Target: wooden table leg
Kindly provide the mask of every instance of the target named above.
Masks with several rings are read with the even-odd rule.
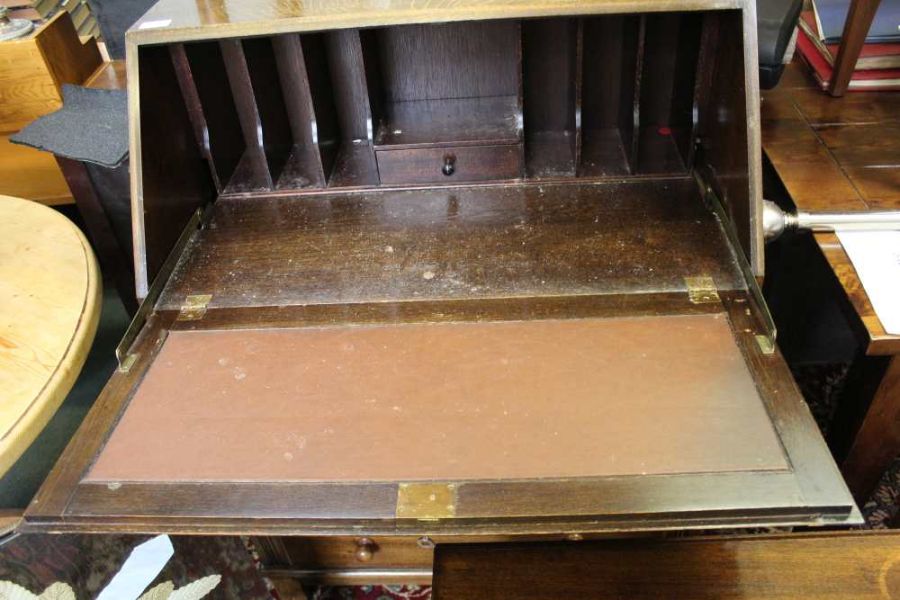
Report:
[[[858,502],[864,502],[877,484],[884,471],[900,453],[900,354],[892,358],[878,388],[841,468],[850,490]]]
[[[849,9],[838,52],[835,62],[829,90],[831,95],[837,97],[842,96],[846,92],[862,48],[881,0],[853,0]]]

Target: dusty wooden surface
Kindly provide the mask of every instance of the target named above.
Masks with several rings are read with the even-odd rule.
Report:
[[[0,473],[4,473],[30,444],[55,412],[77,378],[93,339],[100,313],[101,279],[94,256],[86,240],[76,226],[58,213],[41,205],[16,198],[0,196],[0,388],[2,395],[0,406]]]

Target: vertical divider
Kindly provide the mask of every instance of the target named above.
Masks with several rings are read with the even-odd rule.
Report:
[[[340,128],[345,138],[372,143],[374,134],[374,119],[369,98],[360,34],[356,29],[329,32],[326,37],[329,60]]]
[[[582,153],[582,100],[584,48],[584,19],[577,19],[576,36],[575,73],[574,91],[575,89],[574,100],[575,104],[574,109],[575,132],[574,151],[574,164],[576,176],[580,174],[582,161],[581,157]]]
[[[691,167],[689,159],[695,115],[696,85],[704,14],[695,12],[655,13],[646,17],[645,47],[642,68],[642,87],[640,97],[640,121],[638,167],[640,173],[684,173]]]
[[[227,73],[246,146],[245,154],[238,166],[232,182],[233,191],[247,191],[270,190],[274,187],[273,178],[268,165],[262,135],[262,124],[253,91],[248,67],[240,39],[226,39],[219,42],[223,56]]]
[[[581,18],[579,39],[581,43],[579,108],[580,116],[580,151],[577,174],[581,177],[617,177],[634,173],[633,157],[639,106],[636,99],[639,93],[641,76],[641,21],[638,15],[602,15]]]
[[[318,146],[318,141],[316,116],[302,47],[299,34],[287,34],[274,37],[272,41],[276,65],[283,94],[284,104],[293,138],[293,148],[278,183],[279,188],[294,189],[309,186],[325,187],[325,172]]]
[[[195,141],[209,164],[213,181],[218,193],[222,192],[223,184],[218,175],[216,166],[211,154],[208,136],[208,126],[199,95],[191,70],[190,64],[183,44],[177,43],[169,46],[170,54],[180,90],[187,110],[194,133]]]
[[[242,40],[242,46],[250,79],[252,92],[260,119],[263,148],[272,179],[276,186],[287,162],[294,143],[275,57],[272,38],[255,37]]]
[[[174,45],[170,50],[170,57],[174,65],[184,101],[190,113],[198,145],[210,163],[214,182],[218,193],[223,193],[228,187],[245,152],[246,146],[240,125],[220,46],[214,41]]]
[[[518,146],[519,162],[521,170],[519,176],[523,178],[525,173],[524,168],[526,157],[524,138],[525,140],[524,97],[524,60],[523,37],[524,33],[521,19],[517,20],[516,25],[517,33],[516,37],[517,75],[517,95],[516,114],[517,130],[519,142]]]
[[[631,111],[628,111],[628,100],[622,102],[622,122],[623,144],[629,153],[629,167],[631,173],[636,173],[639,168],[640,145],[641,109],[642,84],[646,38],[646,15],[641,15],[638,23],[636,50],[633,67],[634,77],[634,84],[631,90]]]
[[[522,24],[522,46],[523,68],[522,72],[524,139],[527,178],[570,177],[576,175],[578,162],[577,140],[579,101],[578,79],[579,63],[578,55],[579,21],[573,18],[531,19]]]
[[[352,29],[327,32],[325,39],[338,122],[341,133],[341,147],[336,158],[329,186],[373,185],[378,183],[378,175],[374,152],[374,130],[377,125],[377,113],[378,99],[370,96],[369,79],[374,76],[374,57],[365,55],[362,36],[375,34]]]
[[[324,34],[317,33],[313,34],[303,34],[300,38],[309,89],[311,94],[312,106],[316,125],[315,136],[326,184],[332,172],[339,147],[341,136],[335,104]]]
[[[716,49],[718,45],[719,36],[717,15],[710,13],[703,15],[699,54],[693,101],[693,115],[689,143],[685,151],[685,164],[690,169],[694,164],[696,149],[696,141],[699,135],[700,119],[706,112],[709,99],[709,93],[713,85],[713,75],[715,71]]]

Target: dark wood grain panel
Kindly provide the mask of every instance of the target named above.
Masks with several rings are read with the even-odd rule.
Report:
[[[228,187],[229,191],[260,191],[271,190],[274,186],[274,179],[270,170],[263,140],[261,136],[262,124],[258,106],[253,91],[253,86],[241,41],[231,39],[219,41],[219,43],[245,144],[245,151]]]
[[[324,34],[334,96],[341,133],[344,140],[371,140],[374,125],[366,72],[366,60],[360,38],[361,32],[354,30],[341,30],[328,32]]]
[[[292,135],[293,145],[289,159],[277,184],[278,189],[292,189],[309,185],[323,188],[326,182],[323,163],[318,146],[318,126],[303,49],[298,35],[283,35],[272,38],[272,46],[279,79],[284,96],[284,106]],[[268,93],[275,93],[274,89]]]
[[[497,146],[473,146],[392,150],[377,150],[376,155],[380,178],[383,184],[433,183],[444,184],[452,182],[467,182],[491,180],[498,181],[522,178],[523,168],[521,157],[521,148],[517,145],[499,145]],[[444,168],[448,163],[453,170],[445,174]]]
[[[328,61],[328,52],[324,33],[308,34],[301,37],[301,43],[305,66],[316,122],[316,140],[326,180],[332,171],[341,141],[341,134],[335,96]]]
[[[191,72],[191,68],[186,55],[183,44],[173,44],[169,48],[174,68],[182,95],[184,104],[188,112],[197,144],[210,163],[211,171],[217,189],[219,192],[222,188],[211,157],[206,139],[208,128],[200,99]]]
[[[263,149],[267,159],[270,174],[273,182],[277,182],[281,174],[293,144],[291,124],[285,106],[285,96],[282,89],[281,78],[276,62],[271,38],[252,38],[241,41],[260,123]]]
[[[715,71],[716,53],[720,44],[719,33],[719,22],[716,13],[706,13],[699,17],[700,23],[699,46],[694,87],[692,111],[690,119],[684,117],[684,122],[691,122],[690,131],[678,129],[677,139],[682,157],[690,168],[694,167],[699,140],[700,122],[700,115],[705,115],[708,110]],[[763,103],[761,113],[766,114],[760,118],[764,120],[771,115],[770,108]],[[792,114],[799,119],[799,114],[795,109]]]
[[[372,143],[378,118],[381,92],[376,59],[373,54],[372,32],[353,30],[338,30],[324,33],[324,45],[326,49],[341,142],[336,149],[329,187],[378,185],[379,180]]]
[[[576,20],[559,18],[527,21],[522,24],[524,102],[525,131],[575,131],[575,120],[576,48],[577,44],[578,24]]]
[[[502,96],[440,99],[387,103],[375,137],[376,148],[403,148],[495,144],[517,144],[521,138],[521,129],[519,99],[515,94]]]
[[[567,177],[576,174],[576,166],[579,162],[579,134],[575,131],[539,131],[528,133],[524,146],[526,170],[527,177],[534,179]]]
[[[207,162],[196,142],[193,126],[183,100],[168,48],[161,46],[142,49],[140,59],[141,129],[140,148],[141,152],[140,173],[143,189],[136,205],[139,210],[145,246],[136,243],[137,260],[146,263],[146,281],[152,281],[171,250],[184,227],[198,208],[213,200],[215,189]]]
[[[171,329],[197,331],[243,328],[248,329],[275,327],[305,327],[346,325],[461,322],[507,320],[558,319],[639,316],[656,316],[668,314],[708,314],[720,310],[715,303],[693,304],[688,301],[685,292],[625,294],[472,299],[411,302],[375,302],[344,305],[330,304],[212,309],[207,311],[202,320],[173,322]],[[171,314],[168,310],[159,314]]]
[[[644,126],[666,126],[670,124],[671,110],[675,93],[681,86],[681,81],[676,79],[682,15],[677,12],[645,15],[645,32],[640,95],[640,123]],[[687,92],[694,92],[691,84]]]
[[[703,58],[708,60],[716,51],[715,40],[709,30],[714,29],[717,34],[716,21],[701,13],[681,14],[679,26],[679,36],[675,66],[675,86],[670,107],[669,127],[675,140],[678,152],[686,168],[690,169],[694,143],[694,135],[697,116],[701,112],[705,112],[708,86],[703,85],[698,96],[697,82],[703,79],[700,70],[701,44],[707,44],[702,49]],[[705,60],[702,66],[711,72],[711,65]]]
[[[586,177],[620,177],[630,173],[630,167],[631,147],[633,143],[629,141],[632,137],[635,141],[638,136],[622,136],[622,130],[616,128],[585,130],[583,134],[580,168],[580,175]]]
[[[521,77],[517,49],[520,43],[520,26],[514,19],[490,22],[475,22],[463,24],[437,24],[388,28],[377,31],[379,62],[385,101],[394,102],[517,95]]]
[[[577,58],[579,25],[576,19],[547,19],[523,22],[522,27],[524,111],[524,125],[526,141],[526,160],[530,177],[574,175],[577,162],[575,156],[577,108],[578,62]]]
[[[235,521],[262,517],[272,519],[332,519],[344,521],[393,518],[397,500],[396,483],[329,484],[321,482],[301,484],[268,484],[236,482],[194,483],[173,485],[164,483],[125,483],[117,486],[106,483],[86,483],[80,486],[73,496],[67,511],[82,518],[102,517],[110,522],[120,517],[131,517],[148,515],[177,517],[181,520],[223,516]]]
[[[896,550],[900,540],[896,532],[828,533],[824,534],[668,539],[620,540],[574,543],[491,544],[477,545],[438,544],[435,555],[433,597],[437,600],[470,598],[493,599],[549,600],[566,597],[599,600],[611,600],[625,597],[636,600],[672,597],[747,600],[845,598],[870,600],[900,597],[900,573]]]
[[[579,174],[583,176],[627,175],[631,170],[637,113],[636,108],[637,83],[640,76],[638,66],[640,49],[641,27],[640,18],[633,16],[584,18],[581,110],[582,122],[582,153]]]
[[[375,153],[372,145],[363,141],[342,141],[335,158],[334,166],[329,181],[329,187],[335,188],[346,187],[369,187],[378,185],[380,182]]]
[[[223,57],[219,46],[214,43],[191,43],[183,46],[190,71],[190,76],[202,109],[206,128],[204,134],[219,186],[220,193],[233,176],[246,147],[240,126],[233,96],[228,81]]]
[[[175,271],[159,308],[178,308],[186,294],[214,293],[210,308],[225,307],[371,301],[506,297],[527,295],[594,294],[684,291],[684,276],[711,275],[722,290],[744,286],[722,231],[703,204],[692,178],[591,184],[545,184],[329,194],[310,196],[219,200],[212,223],[185,261]]]
[[[754,195],[755,185],[751,177],[752,162],[758,158],[749,154],[748,108],[745,69],[757,67],[745,64],[745,54],[742,15],[736,11],[724,11],[716,14],[720,43],[717,48],[710,102],[705,111],[699,115],[699,146],[697,159],[710,184],[728,212],[742,250],[755,271],[759,270],[763,242],[758,220],[761,213],[760,198]]]
[[[638,143],[638,171],[642,173],[673,174],[686,172],[686,167],[672,128],[668,126],[649,125],[640,127],[636,132]]]
[[[646,16],[645,50],[643,55],[640,97],[640,138],[637,170],[643,173],[684,171],[686,167],[684,160],[688,155],[694,123],[694,97],[702,15],[698,14],[690,15],[670,13]]]
[[[768,354],[761,352],[756,336],[763,328],[758,310],[754,308],[752,298],[728,292],[724,294],[724,302],[735,332],[737,342],[754,377],[764,403],[779,434],[780,439],[790,460],[805,502],[810,506],[827,505],[835,498],[849,499],[849,492],[816,425],[809,408],[802,396],[784,359],[778,349]]]

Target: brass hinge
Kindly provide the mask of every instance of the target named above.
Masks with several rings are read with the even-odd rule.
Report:
[[[453,483],[442,483],[425,482],[421,483],[400,483],[398,487],[396,510],[396,518],[407,518],[421,520],[436,520],[454,517],[456,513],[457,497],[457,485]]]
[[[756,334],[755,337],[757,343],[762,353],[766,355],[770,355],[774,354],[775,350],[775,340],[769,336],[760,334]]]
[[[205,208],[198,208],[185,227],[154,279],[123,337],[116,349],[116,356],[120,366],[124,364],[130,351],[146,324],[154,313],[157,301],[172,272],[191,241],[205,222],[210,218],[212,205],[208,204]]]
[[[715,283],[712,277],[706,276],[699,276],[695,277],[684,277],[684,279],[690,302],[696,304],[719,302],[720,300]]]
[[[136,362],[140,355],[139,353],[128,353],[124,358],[121,363],[119,367],[119,371],[123,373],[128,373]]]
[[[704,196],[704,200],[720,222],[722,229],[730,243],[736,260],[747,286],[747,290],[756,308],[758,314],[762,319],[764,331],[757,339],[757,343],[764,354],[773,354],[775,350],[777,330],[772,316],[747,257],[741,248],[741,244],[735,228],[733,220],[712,186],[704,180],[703,175],[699,169],[694,173]]]
[[[212,298],[212,294],[202,294],[200,295],[190,295],[186,296],[185,300],[181,307],[176,320],[183,321],[199,320],[203,318],[207,310],[208,305]]]

